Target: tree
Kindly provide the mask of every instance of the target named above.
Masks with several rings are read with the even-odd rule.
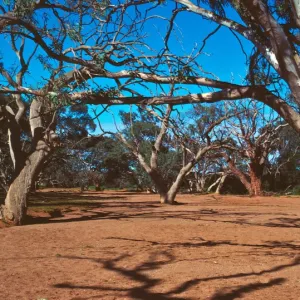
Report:
[[[60,107],[76,103],[91,104],[136,104],[147,105],[197,103],[254,98],[270,106],[296,130],[300,133],[300,117],[296,107],[300,103],[299,38],[297,34],[299,30],[298,12],[292,1],[267,1],[230,0],[200,1],[198,6],[187,0],[175,0],[171,17],[165,16],[158,16],[159,22],[165,22],[168,26],[161,26],[161,41],[148,39],[147,24],[156,16],[156,8],[160,11],[161,2],[145,1],[118,1],[114,4],[93,0],[67,1],[46,0],[32,1],[10,0],[0,6],[0,37],[5,45],[10,41],[11,51],[5,51],[1,64],[0,104],[1,108],[0,117],[6,125],[9,141],[11,157],[14,165],[14,173],[1,215],[8,221],[18,224],[22,224],[26,211],[26,202],[30,186],[59,141],[56,131],[56,112]],[[179,55],[179,49],[173,50],[170,43],[177,15],[186,12],[192,11],[233,31],[237,37],[250,41],[254,46],[248,61],[249,73],[245,84],[222,81],[209,75],[198,71],[203,69],[197,59],[204,48],[191,49],[189,54]],[[241,22],[226,18],[226,5],[230,5],[240,16]],[[185,92],[187,86],[218,89],[207,92],[195,93]],[[25,152],[20,145],[27,134],[27,143],[30,147]],[[36,74],[35,70],[42,70],[38,80],[32,80],[29,73]],[[15,54],[17,61],[8,58],[6,53]],[[202,8],[203,3],[209,4],[211,9]],[[289,97],[285,95],[285,91],[289,92]]]
[[[263,194],[262,185],[262,178],[266,171],[272,157],[276,156],[276,152],[280,147],[281,142],[280,137],[281,132],[288,124],[281,122],[279,118],[274,115],[268,108],[266,112],[265,106],[251,100],[249,103],[231,103],[231,110],[237,110],[235,117],[225,121],[225,126],[231,139],[231,146],[221,154],[225,159],[232,174],[238,177],[251,195],[259,196]]]
[[[204,135],[208,131],[212,131],[214,138],[224,141],[228,138],[228,133],[221,129],[224,125],[225,120],[232,117],[228,111],[226,115],[223,104],[208,106],[194,105],[192,109],[188,112],[189,124],[185,131],[186,143],[186,147],[199,148],[199,142],[202,142],[208,137]],[[198,192],[211,192],[212,189],[217,186],[216,192],[219,193],[226,178],[229,172],[224,166],[218,154],[220,149],[214,151],[210,151],[210,153],[202,158],[191,170],[188,178],[191,185],[195,184],[196,190]],[[184,161],[186,161],[188,156],[191,151],[187,151],[185,148],[184,155],[185,153]],[[207,143],[211,143],[209,139]]]
[[[208,82],[205,86],[211,86],[222,89],[207,94],[189,95],[190,101],[212,102],[229,99],[234,100],[238,99],[253,98],[267,104],[288,122],[296,131],[300,133],[300,116],[297,110],[292,107],[300,104],[300,68],[299,49],[300,41],[299,37],[300,21],[297,0],[275,0],[267,1],[229,0],[197,1],[195,5],[191,0],[173,0],[179,5],[173,14],[174,21],[179,13],[188,12],[196,13],[207,20],[214,22],[234,33],[242,46],[245,39],[253,45],[252,53],[247,57],[247,61],[249,69],[247,79],[248,85],[232,84],[218,80],[212,84]],[[238,21],[227,17],[228,7],[234,10],[240,16]],[[285,98],[283,86],[288,89],[290,96]],[[205,41],[216,32],[212,31]],[[209,9],[204,8],[203,4],[208,5]]]
[[[292,128],[288,126],[281,129],[279,133],[279,141],[278,145],[277,150],[269,161],[267,166],[266,183],[269,190],[277,192],[280,191],[286,191],[291,188],[299,184],[299,157],[300,159],[299,147],[300,137],[296,134]]]
[[[127,148],[133,155],[139,164],[148,175],[154,186],[151,190],[158,192],[161,198],[161,203],[171,203],[174,201],[167,198],[168,190],[176,173],[180,170],[180,155],[171,140],[171,136],[167,134],[172,107],[169,105],[165,112],[160,109],[156,113],[156,109],[150,110],[139,109],[137,113],[122,113],[122,120],[125,127],[124,132],[120,131],[115,135]]]
[[[225,141],[222,132],[218,126],[229,116],[222,116],[218,118],[218,114],[210,114],[213,109],[203,107],[198,111],[202,114],[198,119],[198,123],[194,126],[187,126],[187,131],[182,125],[183,121],[180,116],[176,118],[171,116],[173,110],[171,105],[168,105],[165,111],[161,108],[156,107],[152,109],[146,107],[146,111],[150,114],[152,121],[147,123],[148,128],[144,125],[142,131],[140,122],[137,122],[129,113],[130,122],[126,122],[128,126],[125,135],[121,131],[115,136],[131,151],[145,171],[150,177],[156,189],[160,196],[161,203],[168,204],[174,204],[176,196],[186,177],[191,171],[207,153],[222,147]],[[161,164],[161,157],[166,158],[165,153],[172,153],[177,163],[176,169],[172,169],[173,176],[169,179],[170,171],[170,165],[166,167],[166,164]],[[188,153],[188,155],[184,155],[183,163],[179,168],[180,156],[177,155],[182,148],[183,154]],[[151,147],[143,148],[146,137],[150,138]],[[197,137],[191,137],[190,133],[195,130],[197,131]],[[148,133],[155,129],[156,135]],[[157,122],[161,123],[154,126]]]
[[[139,99],[148,92],[141,92],[133,87],[149,82],[157,82],[156,76],[163,80],[161,66],[183,66],[190,57],[180,58],[170,54],[159,52],[164,45],[151,48],[145,41],[147,36],[144,31],[145,22],[150,19],[149,13],[154,5],[147,5],[141,11],[136,7],[145,3],[132,1],[113,4],[104,1],[93,0],[79,1],[64,1],[48,0],[32,1],[10,0],[0,6],[0,39],[11,50],[2,54],[0,69],[1,82],[0,89],[0,117],[7,130],[9,151],[13,164],[13,174],[1,214],[6,221],[16,224],[22,224],[26,213],[28,194],[37,176],[54,151],[56,146],[60,145],[59,136],[57,132],[61,107],[77,104],[115,103],[118,98],[117,103],[126,102],[126,93],[130,93]],[[28,148],[23,150],[22,144],[26,138]],[[39,76],[37,80],[32,80],[31,74]]]

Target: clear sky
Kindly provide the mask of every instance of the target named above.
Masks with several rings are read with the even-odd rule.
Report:
[[[226,28],[221,27],[218,32],[208,39],[202,55],[200,56],[199,61],[204,71],[211,72],[223,81],[233,81],[240,84],[244,79],[247,72],[246,58],[240,46],[238,39]],[[189,12],[182,12],[177,17],[172,36],[169,43],[171,52],[182,52],[184,48],[186,54],[191,52],[197,42],[200,49],[203,39],[219,25],[215,23],[204,19],[199,15]],[[154,19],[146,24],[149,35],[148,42],[151,44],[162,44],[162,38],[169,24],[165,21]],[[168,16],[174,7],[174,3],[169,0],[159,11],[160,15]],[[114,127],[111,115],[105,114],[102,119],[105,128],[110,129]],[[242,37],[238,36],[246,53],[249,54],[252,48],[251,43]],[[231,18],[242,23],[235,11],[228,7],[227,13],[229,18]],[[119,106],[117,107],[112,107],[111,110],[116,116],[119,110],[128,110],[128,106]],[[199,87],[189,86],[190,93],[199,93]],[[185,111],[190,109],[191,105],[186,105],[177,108],[181,110]],[[208,74],[208,77],[212,76]]]
[[[222,28],[208,40],[202,54],[199,58],[199,62],[204,71],[211,72],[223,81],[233,81],[239,83],[244,79],[246,72],[246,63],[245,56],[241,50],[238,39],[227,29]],[[186,54],[190,53],[197,42],[198,49],[201,47],[203,39],[213,30],[218,26],[215,23],[205,20],[198,15],[188,12],[183,12],[178,15],[170,41],[170,50],[175,53]],[[155,18],[148,21],[144,30],[148,32],[147,43],[157,48],[162,47],[162,38],[168,27],[168,22]],[[35,88],[42,85],[43,77],[47,78],[47,73],[37,58],[38,52],[36,56],[33,60],[25,85],[26,86]],[[1,61],[6,69],[16,60],[16,55],[11,49],[10,42],[1,35],[0,37],[1,49]],[[165,4],[151,13],[153,13],[165,16],[169,16],[174,8],[174,3],[168,0]],[[105,129],[110,130],[114,128],[113,120],[110,113],[101,115],[101,121]],[[117,115],[119,110],[128,110],[128,106],[111,107],[111,111],[115,113],[117,122],[119,122]],[[239,37],[242,42],[247,53],[251,52],[251,44],[241,37]],[[239,21],[238,17],[233,10],[229,9],[227,12],[229,17]],[[97,82],[103,85],[111,84],[113,81],[100,79]],[[199,87],[195,87],[189,86],[190,92],[195,93],[200,92]],[[29,51],[32,50],[33,44],[28,42],[26,50],[29,56]],[[179,108],[180,109],[186,110],[189,108]],[[54,20],[49,20],[50,23]]]

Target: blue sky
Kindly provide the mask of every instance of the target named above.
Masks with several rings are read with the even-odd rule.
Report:
[[[229,81],[233,80],[240,84],[246,73],[246,64],[245,57],[240,48],[239,42],[233,34],[227,29],[221,28],[217,33],[208,40],[202,54],[198,60],[204,70],[213,73],[224,81]],[[197,42],[199,48],[207,34],[217,27],[215,23],[205,20],[198,15],[188,12],[183,12],[178,15],[170,43],[170,50],[175,53],[186,54],[190,52]],[[158,48],[162,45],[162,37],[168,26],[168,22],[158,19],[152,19],[147,24],[145,28],[148,33],[147,43]],[[32,86],[35,87],[41,83],[43,76],[47,78],[47,73],[37,59],[34,59],[28,77],[28,87]],[[7,69],[16,59],[16,55],[12,51],[8,41],[6,41],[1,34],[0,38],[2,62]],[[169,17],[174,7],[174,2],[168,1],[165,5],[156,10],[155,13]],[[110,113],[101,115],[101,121],[105,129],[110,130],[114,129],[113,120]],[[115,113],[117,122],[119,121],[117,115],[119,110],[128,110],[128,106],[111,107],[111,111]],[[240,37],[246,51],[247,52],[251,51],[251,44]],[[233,10],[229,9],[227,12],[229,17],[239,21],[238,17]],[[102,79],[96,81],[104,85],[110,84],[111,81]],[[200,92],[199,87],[191,87],[190,85],[189,90],[194,93]],[[28,43],[27,51],[34,46],[30,43]],[[187,110],[188,106],[182,109]]]
[[[208,40],[201,56],[199,60],[204,70],[213,73],[224,81],[234,81],[241,84],[247,72],[246,60],[245,56],[241,50],[239,42],[235,36],[226,28],[221,27],[219,31]],[[174,27],[173,38],[170,39],[170,47],[171,51],[182,51],[182,44],[186,53],[190,53],[196,43],[201,46],[204,38],[217,27],[216,23],[205,20],[200,16],[190,12],[183,12],[178,15],[176,22],[177,26]],[[154,21],[148,23],[147,28],[149,35],[148,40],[150,44],[162,44],[162,34],[166,29],[168,25],[165,21],[152,19]],[[111,115],[103,115],[102,122],[107,130],[114,128]],[[174,4],[170,2],[159,10],[162,15],[170,15]],[[245,51],[250,54],[252,47],[250,42],[239,36]],[[233,9],[227,9],[228,17],[243,23]],[[120,106],[111,107],[111,111],[117,115],[119,110],[128,110],[128,106]],[[193,93],[199,93],[199,87],[189,86],[189,91]],[[190,104],[178,107],[179,110],[187,111],[191,108]],[[182,43],[178,43],[176,36],[180,37]]]

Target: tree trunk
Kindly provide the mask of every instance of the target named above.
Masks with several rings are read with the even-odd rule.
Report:
[[[155,186],[155,188],[160,196],[160,202],[163,204],[168,204],[169,202],[167,197],[168,187],[167,189],[167,184],[162,176],[159,172],[158,170],[150,170],[148,173],[151,178],[151,179]]]
[[[253,196],[254,194],[254,190],[252,188],[251,182],[250,184],[249,182],[245,175],[241,175],[243,176],[238,176],[239,180],[240,180],[247,190],[249,194],[249,196]],[[234,172],[233,173],[234,175]]]
[[[237,168],[235,164],[229,156],[225,155],[224,154],[225,159],[226,159],[231,172],[234,175],[238,178],[245,187],[247,190],[250,196],[253,196],[254,190],[253,192],[252,186],[245,174]]]
[[[171,205],[176,203],[175,199],[177,194],[178,190],[177,186],[173,186],[175,185],[173,184],[166,194],[162,195],[160,195],[160,200],[162,204],[171,204]]]
[[[222,178],[222,176],[220,177],[208,187],[207,192],[211,192],[211,191],[215,186],[219,184]]]
[[[217,194],[221,194],[221,190],[228,175],[226,174],[222,175],[222,176],[219,183],[215,193]]]
[[[202,180],[200,181],[196,181],[196,192],[200,193],[204,192],[204,189]]]
[[[36,151],[31,154],[27,159],[24,166],[18,175],[14,180],[10,186],[7,194],[5,200],[5,205],[1,207],[1,214],[4,221],[16,225],[21,225],[24,223],[24,219],[26,215],[27,205],[28,196],[32,186],[36,177],[39,173],[44,162],[48,155],[49,155],[50,149],[43,141],[39,141],[37,145]]]
[[[186,176],[192,169],[208,151],[212,149],[214,147],[208,146],[198,150],[196,157],[188,163],[183,167],[181,169],[175,181],[169,189],[163,196],[163,199],[161,196],[161,203],[175,204],[176,203],[175,199],[178,192]],[[205,178],[204,181],[205,183]]]
[[[251,182],[251,186],[253,191],[253,195],[258,196],[262,195],[263,194],[262,187],[262,181],[261,179],[262,175],[262,171],[261,166],[258,166],[254,163],[250,163],[249,166],[249,173]]]
[[[196,183],[195,184],[196,188],[196,192],[200,193],[204,192],[206,179],[204,178],[206,177],[199,175],[196,171],[195,174],[195,179]]]
[[[174,204],[176,203],[175,199],[178,192],[184,180],[186,175],[190,170],[192,167],[192,166],[189,168],[186,167],[182,168],[177,177],[175,181],[171,186],[167,192],[163,196],[163,198],[161,194],[161,203],[168,204]]]

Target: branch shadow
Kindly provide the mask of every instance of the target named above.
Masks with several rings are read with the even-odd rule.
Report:
[[[149,243],[152,247],[157,245],[164,246],[170,248],[177,248],[181,247],[186,248],[212,247],[222,246],[226,245],[227,246],[237,246],[257,248],[264,248],[272,250],[277,248],[282,249],[286,249],[296,251],[300,251],[300,245],[288,242],[274,241],[267,241],[263,244],[245,244],[241,243],[233,242],[229,240],[217,241],[208,241],[199,237],[200,242],[162,242],[152,241],[140,239],[135,239],[119,237],[110,237],[105,239],[121,240],[135,242],[140,242]]]
[[[82,193],[62,192],[39,192],[31,194],[31,198],[30,203],[36,205],[40,204],[44,205],[45,202],[50,203],[55,203],[60,204],[60,202],[65,202],[61,200],[77,201],[81,201],[79,200],[85,201],[90,200],[94,201],[111,200],[128,199],[126,195],[122,193],[122,195],[118,194],[101,194],[100,192],[94,193],[96,194],[90,193]]]
[[[85,201],[79,202],[69,202],[60,202],[59,206],[55,203],[45,203],[40,205],[40,207],[51,208],[52,210],[48,212],[48,216],[43,216],[27,215],[24,225],[54,223],[65,223],[74,222],[103,219],[118,220],[123,219],[142,218],[146,217],[153,218],[157,218],[160,213],[159,211],[141,212],[142,209],[159,209],[161,208],[160,204],[156,204],[151,201],[139,202],[129,202],[125,201],[111,202],[105,202],[107,203]],[[120,211],[112,210],[114,211],[104,210],[106,209],[119,208],[123,209]],[[76,214],[76,217],[68,217],[67,214]],[[62,218],[66,216],[68,218]]]
[[[239,298],[240,298],[245,294],[250,293],[253,291],[259,290],[271,287],[275,285],[279,285],[284,283],[287,280],[284,278],[276,278],[267,283],[254,283],[242,286],[240,286],[230,291],[225,291],[228,289],[222,289],[222,290],[215,293],[210,299],[211,300],[233,300]]]
[[[277,272],[281,270],[296,266],[300,264],[300,257],[287,264],[277,266],[258,272],[239,273],[230,275],[218,276],[202,278],[198,278],[184,282],[172,289],[164,293],[158,293],[151,290],[159,286],[163,286],[165,282],[162,279],[152,278],[144,272],[146,271],[157,270],[168,264],[172,264],[175,260],[175,256],[166,251],[153,253],[150,255],[149,259],[130,269],[118,266],[118,263],[130,257],[130,255],[126,254],[110,260],[99,259],[95,258],[72,256],[63,256],[59,259],[80,260],[85,260],[99,264],[101,268],[118,274],[134,283],[139,284],[139,286],[125,288],[116,286],[94,285],[78,285],[67,282],[58,283],[52,286],[58,289],[77,289],[99,291],[107,291],[114,292],[116,297],[118,293],[125,293],[130,299],[149,300],[191,300],[194,298],[187,297],[183,298],[178,295],[187,291],[203,282],[208,282],[217,280],[239,278],[254,276],[258,277],[265,274]],[[266,283],[255,282],[244,285],[235,286],[231,288],[222,288],[213,295],[209,300],[232,300],[254,291],[271,287],[277,285],[283,284],[286,280],[285,278],[275,278]],[[94,296],[73,298],[70,300],[86,300],[99,297],[100,295]]]
[[[161,252],[159,253],[153,253],[148,260],[131,269],[127,269],[117,266],[118,263],[129,257],[129,255],[120,255],[119,257],[109,260],[98,259],[85,257],[69,256],[63,256],[60,258],[75,260],[86,260],[98,263],[103,268],[106,270],[112,271],[119,274],[132,281],[140,284],[138,287],[126,288],[113,287],[101,285],[97,286],[81,285],[76,285],[69,283],[59,283],[54,285],[55,288],[80,289],[105,291],[120,292],[125,292],[131,299],[150,300],[185,300],[181,298],[151,291],[152,288],[163,283],[161,279],[155,279],[144,273],[146,271],[153,270],[157,270],[163,267],[164,265],[172,263],[175,259],[173,255],[167,252]],[[98,297],[101,295],[84,298],[74,298],[71,300],[84,300]],[[187,300],[191,298],[184,298]]]
[[[272,213],[240,211],[232,211],[224,209],[204,207],[198,210],[187,210],[163,206],[157,202],[153,201],[148,198],[143,201],[129,201],[128,195],[138,195],[143,198],[143,194],[133,193],[126,193],[104,194],[98,193],[94,195],[90,193],[82,194],[78,193],[48,192],[46,193],[37,193],[29,203],[29,207],[33,207],[39,210],[46,208],[56,210],[52,215],[34,216],[28,218],[26,224],[45,223],[51,223],[81,221],[105,219],[132,219],[136,218],[161,219],[171,219],[171,218],[183,220],[196,221],[217,222],[241,225],[286,228],[300,228],[300,219],[297,215],[281,213]],[[77,207],[76,217],[62,218],[65,214],[74,212]],[[252,221],[256,217],[266,217],[268,221]],[[193,202],[185,204],[193,207]],[[83,213],[81,217],[78,209]]]

